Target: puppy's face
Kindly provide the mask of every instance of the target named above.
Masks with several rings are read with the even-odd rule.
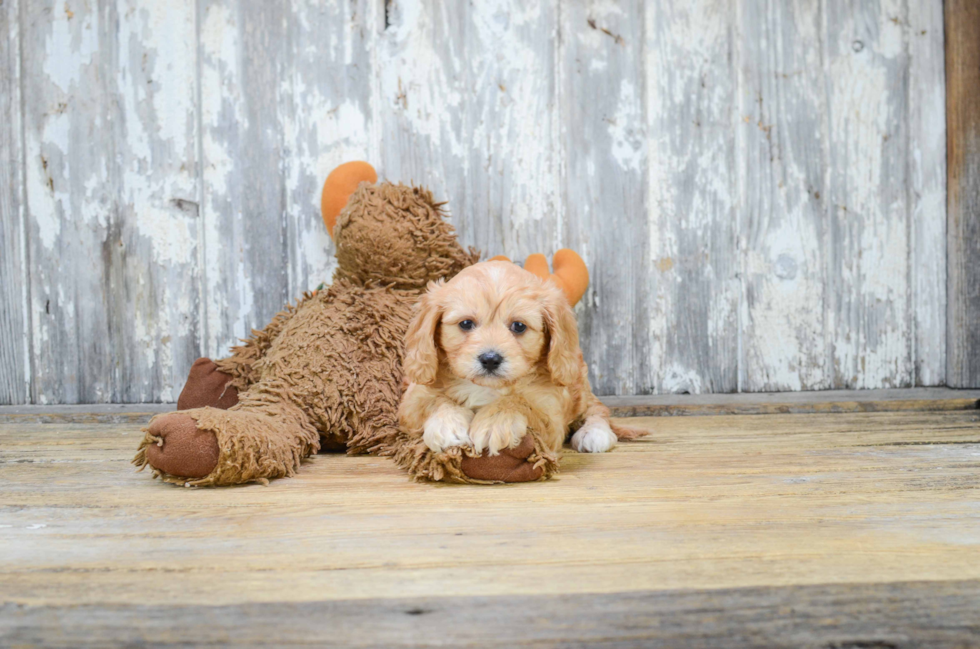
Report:
[[[433,285],[420,304],[420,309],[408,332],[405,368],[410,380],[417,383],[433,383],[438,372],[440,356],[451,375],[487,387],[504,387],[535,371],[540,363],[545,363],[556,382],[563,385],[570,383],[569,373],[577,374],[577,329],[572,312],[560,290],[510,262],[500,261],[477,264],[462,271],[447,283]]]
[[[439,343],[453,375],[487,387],[498,387],[509,384],[533,371],[542,354],[545,344],[546,334],[539,287],[532,285],[521,276],[522,270],[515,265],[502,262],[455,279],[445,286],[439,330]]]

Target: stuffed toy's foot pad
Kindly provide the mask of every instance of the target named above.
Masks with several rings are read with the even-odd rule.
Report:
[[[154,417],[148,429],[148,433],[159,440],[149,445],[145,449],[146,460],[151,467],[164,473],[183,478],[202,478],[210,474],[217,464],[219,457],[219,445],[213,432],[198,429],[196,421],[186,414],[176,412]]]
[[[177,410],[185,410],[201,407],[212,407],[222,409],[228,409],[238,403],[238,391],[231,383],[234,378],[230,375],[220,371],[216,363],[208,357],[197,358],[190,370],[187,381],[177,401]]]
[[[513,483],[518,482],[528,482],[540,479],[544,471],[543,467],[532,464],[528,459],[534,451],[534,442],[529,433],[517,447],[502,449],[498,455],[490,456],[488,451],[484,451],[480,457],[473,458],[463,455],[460,468],[465,475],[471,479]]]

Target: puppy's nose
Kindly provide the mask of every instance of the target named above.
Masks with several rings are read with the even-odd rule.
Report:
[[[494,372],[502,363],[504,359],[497,351],[489,351],[478,356],[478,359],[485,370],[489,372]]]

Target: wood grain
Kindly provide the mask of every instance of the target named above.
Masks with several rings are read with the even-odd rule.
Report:
[[[904,387],[912,384],[912,329],[909,293],[910,210],[907,191],[909,150],[907,72],[909,57],[905,45],[906,15],[899,3],[853,2],[828,5],[825,14],[828,122],[826,186],[827,215],[825,271],[828,367],[835,388]],[[854,178],[865,178],[870,182],[856,183]]]
[[[559,132],[556,95],[557,2],[523,2],[439,3],[417,0],[388,3],[385,20],[377,45],[378,109],[383,174],[392,179],[429,185],[440,200],[448,200],[453,222],[464,245],[474,245],[490,256],[503,253],[518,261],[535,252],[553,253],[561,236]]]
[[[7,644],[45,647],[62,645],[65,630],[72,632],[74,646],[200,646],[226,644],[238,647],[325,646],[358,647],[476,647],[637,646],[794,648],[799,647],[910,649],[925,646],[941,648],[974,646],[980,638],[976,612],[980,607],[980,581],[951,581],[746,588],[703,591],[680,590],[578,595],[374,599],[370,600],[206,606],[134,604],[75,606],[0,606],[0,639]]]
[[[201,210],[203,229],[204,282],[202,311],[205,324],[204,356],[223,357],[228,347],[269,321],[294,295],[289,292],[287,230],[284,212],[285,180],[282,173],[283,134],[279,113],[279,95],[285,45],[285,21],[275,3],[243,3],[232,0],[209,0],[199,3],[200,38],[201,150],[203,168]]]
[[[912,260],[911,264],[914,339],[914,377],[916,387],[946,384],[946,290],[947,280],[946,257],[946,101],[943,23],[943,5],[938,2],[910,2],[908,6],[909,80],[909,157]]]
[[[946,384],[955,387],[980,387],[980,43],[976,37],[980,24],[980,7],[967,0],[949,0],[945,5],[946,48],[945,52],[946,80],[948,183],[947,210],[948,225],[947,240],[947,351]]]
[[[194,49],[167,47],[172,41],[193,42],[195,34],[194,2],[158,3],[121,0],[115,3],[29,3],[23,12],[21,37],[44,46],[28,48],[23,56],[25,123],[26,196],[29,207],[29,243],[34,399],[38,403],[171,401],[177,396],[190,362],[198,355],[197,304],[196,110]]]
[[[645,81],[648,171],[647,176],[650,271],[655,279],[649,299],[650,335],[643,348],[658,363],[649,386],[660,392],[731,392],[737,390],[739,284],[738,280],[735,111],[739,62],[733,56],[736,47],[735,4],[721,0],[703,0],[682,4],[666,1],[645,4]]]
[[[187,367],[200,355],[201,328],[197,306],[200,302],[201,271],[198,250],[200,235],[199,185],[200,181],[196,83],[196,50],[192,47],[172,47],[172,43],[193,43],[196,36],[196,3],[192,0],[179,0],[163,4],[152,0],[117,0],[105,10],[106,34],[111,39],[103,50],[113,57],[102,72],[108,85],[106,91],[111,104],[106,131],[101,136],[111,141],[113,161],[108,185],[103,190],[112,211],[102,244],[106,305],[93,304],[83,295],[78,296],[80,307],[107,309],[109,358],[107,372],[112,392],[95,401],[135,403],[176,400],[186,378]]]
[[[739,15],[741,71],[739,105],[740,167],[740,193],[746,206],[740,225],[742,289],[740,388],[745,391],[810,390],[835,387],[835,381],[827,366],[827,303],[825,259],[828,253],[824,235],[827,227],[826,153],[824,143],[827,137],[825,78],[822,57],[823,28],[820,3],[774,3],[764,0],[739,3]]]
[[[630,423],[650,426],[652,437],[599,456],[566,452],[559,480],[491,489],[413,484],[386,459],[320,455],[305,463],[296,478],[234,489],[180,489],[135,473],[128,463],[140,434],[137,425],[6,424],[0,430],[0,592],[4,603],[49,606],[151,603],[158,606],[388,598],[615,593],[627,591],[980,579],[977,454],[980,450],[980,416],[975,410],[957,412],[685,417],[634,419]]]
[[[21,47],[19,24],[20,1],[14,0],[0,4],[0,115],[4,118],[0,128],[0,303],[3,307],[0,311],[0,405],[26,403],[30,400],[31,381],[30,330],[31,326],[28,287],[29,282],[24,224],[25,210],[23,191],[23,132],[22,128],[20,85]]]
[[[589,361],[592,388],[602,394],[644,393],[653,390],[660,372],[660,358],[641,352],[649,346],[652,314],[647,299],[655,289],[654,271],[649,254],[649,222],[641,216],[647,213],[647,157],[643,63],[644,33],[642,2],[610,3],[573,3],[562,8],[560,31],[568,36],[561,43],[559,103],[561,107],[564,210],[560,217],[563,245],[580,252],[590,271],[590,287],[578,309],[580,341]]]
[[[298,296],[330,278],[335,267],[334,246],[324,225],[320,211],[321,188],[325,178],[337,165],[353,160],[367,160],[377,164],[380,154],[373,98],[375,94],[372,60],[381,4],[372,0],[326,3],[315,0],[293,0],[284,16],[286,23],[284,62],[278,88],[279,112],[283,140],[282,163],[285,186],[284,200],[289,296]],[[252,326],[264,326],[257,319]]]
[[[113,81],[113,51],[111,30],[111,6],[47,0],[23,4],[20,19],[20,41],[37,45],[22,48],[22,97],[24,130],[25,200],[29,210],[27,232],[32,336],[33,400],[38,403],[104,402],[113,400],[112,319],[108,307],[111,301],[108,272],[119,245],[118,237],[110,243],[110,229],[118,223],[113,188],[116,168],[112,148]]]

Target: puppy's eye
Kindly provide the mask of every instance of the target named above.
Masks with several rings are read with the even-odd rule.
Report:
[[[459,322],[458,325],[462,330],[467,331],[472,330],[475,326],[474,321],[467,319]]]
[[[510,325],[510,329],[513,333],[517,334],[521,334],[525,332],[527,328],[526,324],[516,321]]]

